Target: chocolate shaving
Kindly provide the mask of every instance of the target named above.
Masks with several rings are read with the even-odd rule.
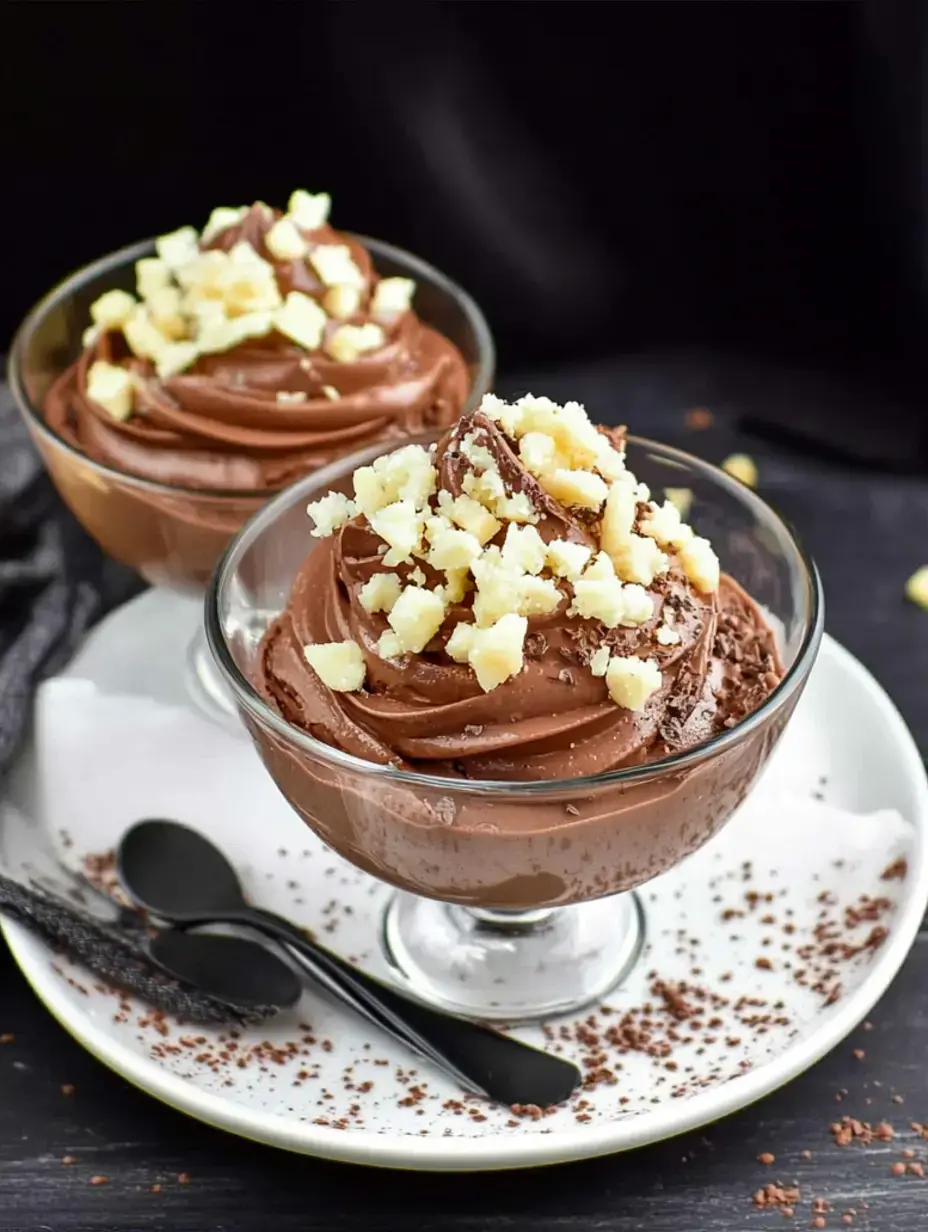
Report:
[[[561,537],[596,548],[595,537],[588,531],[588,522],[597,520],[598,514],[565,507],[547,493],[536,478],[527,471],[510,442],[497,425],[481,412],[476,411],[462,417],[444,446],[440,445],[436,457],[440,487],[455,496],[463,494],[464,475],[475,470],[472,464],[459,450],[458,441],[473,433],[493,456],[507,492],[525,494],[540,518],[536,528],[545,540]]]
[[[531,659],[540,659],[545,655],[548,645],[547,638],[541,632],[534,632],[527,635],[524,642],[524,651],[526,656]]]

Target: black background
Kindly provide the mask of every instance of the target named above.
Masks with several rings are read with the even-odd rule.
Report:
[[[822,567],[829,629],[876,673],[928,749],[928,640],[925,614],[903,600],[904,579],[928,558],[924,344],[928,291],[924,193],[925,4],[875,0],[852,3],[295,3],[77,3],[0,4],[1,351],[28,305],[69,269],[137,237],[204,220],[213,206],[261,198],[282,205],[294,186],[333,192],[335,224],[388,238],[438,263],[479,298],[499,340],[502,388],[585,399],[601,419],[629,423],[717,461],[737,447],[757,456],[763,492],[798,528]],[[427,1177],[368,1172],[285,1155],[204,1128],[135,1091],[72,1043],[35,1000],[5,949],[0,955],[0,1029],[17,1037],[0,1051],[0,1229],[4,1232],[144,1230],[425,1229],[734,1232],[792,1225],[751,1205],[750,1194],[769,1179],[801,1180],[804,1198],[795,1226],[807,1226],[812,1195],[860,1210],[855,1226],[870,1232],[911,1232],[925,1220],[928,1182],[888,1175],[895,1148],[833,1148],[827,1126],[836,1115],[928,1121],[928,933],[923,932],[903,973],[873,1014],[877,1030],[856,1035],[795,1083],[713,1128],[624,1156],[527,1176]],[[19,463],[26,495],[40,490],[43,512],[29,547],[42,560],[50,538],[86,586],[89,550],[45,484]],[[716,413],[710,432],[687,432],[683,411],[698,402]],[[123,597],[133,580],[106,575],[98,606]],[[775,1170],[755,1162],[759,1151],[777,1154]],[[3,650],[15,634],[3,608]]]
[[[925,5],[887,0],[788,4],[549,2],[441,3],[266,3],[239,6],[171,3],[15,3],[3,5],[3,121],[0,148],[4,248],[0,340],[8,337],[30,302],[69,269],[137,237],[205,220],[212,206],[261,198],[282,205],[294,186],[333,192],[335,224],[388,238],[433,259],[477,295],[499,338],[503,369],[694,344],[826,367],[919,397],[922,391],[922,335],[928,304],[923,246],[921,72]]]

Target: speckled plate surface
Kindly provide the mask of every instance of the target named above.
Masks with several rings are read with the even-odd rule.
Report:
[[[601,1010],[518,1031],[519,1036],[578,1059],[588,1077],[584,1091],[557,1110],[506,1109],[467,1099],[439,1074],[308,990],[297,1010],[238,1038],[160,1020],[63,963],[21,928],[6,923],[4,933],[22,970],[48,1008],[83,1045],[121,1075],[177,1109],[240,1135],[287,1149],[360,1163],[416,1169],[493,1169],[548,1164],[632,1148],[720,1118],[787,1082],[839,1042],[876,1002],[905,958],[928,900],[928,793],[921,759],[899,715],[877,684],[851,656],[827,638],[793,722],[754,796],[713,843],[643,890],[648,945],[641,964]],[[176,816],[210,833],[236,861],[254,899],[318,931],[337,950],[386,975],[376,938],[388,889],[345,864],[296,821],[246,741],[203,720],[183,699],[183,650],[191,619],[190,603],[150,591],[100,624],[64,677],[48,683],[39,696],[33,741],[4,787],[0,831],[2,866],[18,877],[41,870],[50,839],[64,861],[78,868],[85,854],[106,851],[128,823],[141,816]]]

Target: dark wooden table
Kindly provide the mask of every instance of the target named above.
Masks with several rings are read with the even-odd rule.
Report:
[[[909,1147],[928,1162],[928,1146],[908,1126],[928,1119],[928,935],[923,933],[899,977],[872,1015],[873,1030],[860,1030],[806,1075],[754,1106],[708,1129],[630,1154],[536,1172],[463,1176],[376,1172],[291,1156],[229,1137],[185,1118],[137,1091],[82,1051],[39,1005],[5,951],[0,948],[0,1031],[16,1038],[0,1047],[0,1232],[138,1230],[142,1232],[294,1232],[305,1229],[386,1230],[455,1228],[465,1232],[500,1229],[683,1232],[747,1232],[751,1229],[810,1226],[812,1198],[823,1197],[834,1206],[827,1227],[909,1232],[928,1225],[928,1178],[892,1175],[891,1167]],[[905,602],[902,588],[910,572],[928,561],[928,482],[923,478],[758,442],[721,414],[715,427],[697,436],[683,428],[682,408],[696,400],[723,406],[727,396],[707,379],[682,391],[656,383],[644,392],[635,375],[624,413],[640,430],[680,443],[718,461],[735,447],[749,449],[761,466],[761,489],[800,530],[820,564],[825,582],[829,630],[872,669],[899,704],[923,750],[928,749],[928,614]],[[835,1146],[828,1125],[843,1115],[894,1125],[897,1141]],[[752,1204],[754,1191],[773,1181],[798,1184],[802,1195],[793,1219]],[[608,368],[588,377],[580,395],[607,420],[623,379]],[[577,385],[532,381],[538,392],[577,397]],[[756,1160],[765,1151],[777,1157],[769,1167]]]

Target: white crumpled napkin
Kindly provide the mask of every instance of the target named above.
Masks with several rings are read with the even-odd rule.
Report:
[[[323,849],[280,795],[250,742],[226,731],[190,709],[140,697],[102,693],[91,681],[58,677],[45,683],[38,693],[35,732],[40,818],[53,838],[69,837],[63,856],[74,863],[85,853],[107,851],[136,820],[148,817],[172,818],[195,826],[221,845],[259,893],[279,850]],[[801,731],[790,732],[752,796],[718,837],[664,878],[700,876],[704,860],[727,866],[748,858],[778,869],[781,878],[808,877],[811,866],[827,871],[835,860],[857,861],[869,873],[908,852],[915,838],[914,828],[893,809],[859,815],[812,797],[819,768],[812,764]]]

